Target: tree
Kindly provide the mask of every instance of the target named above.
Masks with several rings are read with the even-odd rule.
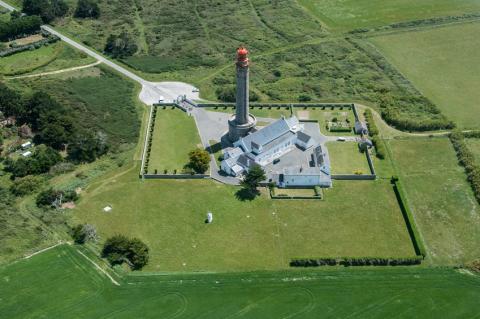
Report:
[[[71,233],[72,238],[73,238],[75,243],[78,244],[84,244],[86,241],[87,235],[84,228],[84,225],[80,224],[72,228]]]
[[[248,191],[252,194],[256,194],[257,192],[257,186],[258,188],[260,182],[266,179],[266,175],[264,170],[260,165],[256,164],[251,167],[250,168],[248,172],[242,181],[241,184],[244,189]]]
[[[123,235],[116,235],[107,239],[102,250],[102,257],[106,258],[112,265],[122,264],[123,262],[127,262],[133,270],[141,269],[148,263],[149,257],[149,250],[146,244],[145,244],[140,240],[136,238],[130,239]]]
[[[129,247],[127,255],[128,260],[132,263],[132,269],[137,270],[142,268],[148,263],[149,257],[149,250],[146,244],[136,238],[132,238],[129,243]]]
[[[16,91],[12,90],[3,83],[0,82],[0,112],[2,112],[5,117],[14,116],[18,116],[24,113],[24,106],[22,102],[21,97]]]
[[[98,157],[104,154],[108,151],[108,146],[105,134],[100,132],[95,135],[91,133],[87,132],[83,132],[76,135],[72,140],[73,140],[69,145],[67,150],[69,159],[74,162],[80,163],[85,162],[92,162]]]
[[[42,18],[43,22],[47,23],[51,22],[55,18],[64,16],[68,11],[68,7],[67,3],[63,0],[23,0],[23,12],[29,15],[37,15]]]
[[[111,56],[115,58],[121,58],[133,55],[137,51],[138,47],[134,39],[130,34],[125,31],[123,31],[118,35],[111,34],[107,39],[104,51]]]
[[[41,27],[42,22],[41,18],[37,16],[26,16],[22,17],[13,18],[7,22],[0,23],[0,40],[5,41],[16,38],[19,36],[26,34],[31,34],[40,30],[40,25]]]
[[[225,86],[216,90],[217,99],[223,102],[227,102],[231,103],[236,101],[236,90],[235,86],[231,85],[227,85],[229,86]]]
[[[210,158],[209,153],[205,150],[197,148],[189,153],[189,157],[190,161],[188,165],[191,168],[197,173],[202,174],[206,172],[208,170]]]
[[[100,15],[100,10],[98,5],[96,1],[94,0],[78,0],[77,5],[77,7],[75,11],[74,16],[78,18],[98,18]]]

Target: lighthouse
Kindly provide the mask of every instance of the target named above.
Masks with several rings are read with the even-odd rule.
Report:
[[[236,63],[236,113],[229,119],[229,131],[228,136],[231,142],[235,142],[240,138],[246,136],[254,127],[256,123],[255,117],[249,113],[249,67],[248,50],[244,47],[237,48]]]

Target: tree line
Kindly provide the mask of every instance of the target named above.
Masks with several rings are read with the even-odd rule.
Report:
[[[6,41],[14,39],[20,36],[32,34],[36,32],[40,31],[40,27],[42,23],[41,17],[35,16],[24,16],[22,17],[12,18],[9,22],[0,22],[0,41]]]

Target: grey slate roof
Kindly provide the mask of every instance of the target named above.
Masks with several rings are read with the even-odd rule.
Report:
[[[282,118],[262,129],[251,134],[247,136],[242,139],[242,145],[247,153],[252,151],[252,142],[260,146],[263,146],[271,142],[290,131],[290,127],[298,124],[298,120],[294,117],[288,119]]]

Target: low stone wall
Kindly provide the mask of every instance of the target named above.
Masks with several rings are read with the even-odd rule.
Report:
[[[211,177],[209,175],[201,174],[193,174],[195,175],[189,174],[143,174],[143,178],[148,179],[206,179]]]

